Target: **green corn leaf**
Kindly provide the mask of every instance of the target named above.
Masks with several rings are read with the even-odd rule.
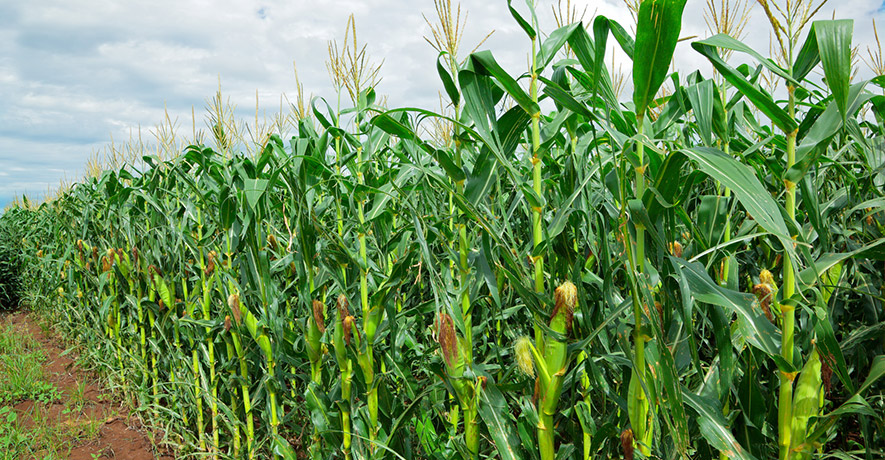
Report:
[[[619,130],[623,131],[627,131],[627,124],[620,109],[620,103],[614,93],[610,78],[604,68],[598,70],[601,75],[595,83],[591,77],[586,73],[568,66],[566,69],[576,80],[581,87],[590,92],[597,92],[602,97],[606,104],[607,112],[602,115],[611,119],[611,123]],[[593,64],[582,64],[586,70]]]
[[[839,343],[836,339],[834,331],[825,306],[818,304],[815,308],[816,321],[814,326],[818,341],[817,347],[822,355],[822,360],[827,362],[830,368],[833,369],[837,376],[850,394],[855,392],[854,384],[850,377],[845,358]]]
[[[334,112],[329,104],[324,99],[316,97],[311,100],[311,107],[314,115],[324,128],[328,128],[332,127],[337,126],[338,121],[336,117]],[[317,100],[322,100],[326,107],[328,113],[331,120],[327,119],[319,109],[316,104]]]
[[[795,250],[785,222],[777,204],[768,193],[758,193],[764,188],[750,169],[732,157],[724,154],[718,149],[700,147],[683,151],[688,157],[696,162],[702,171],[731,190],[740,202],[762,228],[778,237],[790,257],[795,258]]]
[[[668,154],[656,172],[654,183],[648,190],[656,193],[648,193],[643,197],[645,206],[649,217],[652,222],[656,222],[666,208],[677,205],[679,198],[679,194],[684,185],[684,175],[683,170],[687,157],[679,151]]]
[[[441,80],[442,80],[444,88],[452,104],[456,106],[460,104],[460,94],[454,82],[452,77],[441,61],[443,58],[448,59],[448,53],[442,51],[437,58],[437,70]]]
[[[784,175],[785,179],[798,183],[807,172],[825,153],[835,135],[845,126],[840,116],[836,102],[832,100],[823,113],[819,115],[802,139],[796,149],[796,162]],[[848,113],[855,113],[868,101],[874,96],[870,93],[864,90],[865,83],[861,82],[850,86],[848,98]]]
[[[652,367],[654,374],[664,387],[664,394],[658,396],[662,398],[657,402],[670,417],[666,419],[670,427],[673,441],[679,453],[685,456],[690,446],[689,429],[681,390],[679,386],[679,373],[676,367],[673,355],[663,336],[658,332],[656,332],[659,346],[653,349],[649,346],[648,353],[649,363]],[[658,322],[657,313],[652,313],[653,322]]]
[[[419,141],[416,134],[411,128],[396,120],[388,112],[377,116],[372,119],[372,124],[386,132],[402,139]],[[437,160],[440,165],[449,177],[456,182],[460,182],[467,177],[463,170],[457,166],[447,151],[433,148],[431,145],[421,142],[419,146]],[[404,181],[405,177],[401,178],[397,177],[399,182],[400,178]]]
[[[596,172],[598,169],[598,165],[593,165],[586,173],[586,177],[572,192],[568,199],[558,206],[558,210],[548,227],[548,238],[553,238],[559,235],[562,231],[567,223],[568,217],[575,209],[572,205],[592,178],[596,176]]]
[[[718,305],[709,304],[709,314],[713,327],[719,359],[719,394],[720,398],[727,398],[731,388],[735,371],[735,361],[732,338],[730,315],[726,315],[724,309]]]
[[[565,68],[585,90],[595,95],[600,95],[606,103],[607,109],[605,114],[620,131],[627,132],[627,125],[619,108],[620,104],[615,94],[611,80],[603,60],[605,49],[605,40],[606,34],[602,35],[603,39],[595,45],[584,28],[578,28],[571,35],[568,42],[584,70],[584,73],[569,66]]]
[[[730,135],[731,130],[729,120],[730,115],[728,111],[733,104],[729,101],[723,101],[719,88],[714,85],[713,118],[712,129],[716,136],[724,142],[731,142]],[[738,93],[733,96],[733,99],[740,99],[740,94]]]
[[[481,246],[477,258],[477,268],[485,283],[496,306],[501,307],[501,296],[497,284],[497,274],[493,272],[489,262],[491,251],[491,244],[490,239],[487,233],[483,232],[482,237]]]
[[[796,57],[792,71],[793,78],[798,81],[802,81],[820,61],[820,56],[818,48],[818,41],[816,35],[816,28],[812,22],[812,26],[809,30],[809,33],[804,44]]]
[[[545,83],[545,85],[541,92],[550,96],[563,107],[573,112],[581,115],[589,120],[596,120],[596,115],[589,110],[585,105],[579,102],[567,91],[561,88],[560,86],[545,78],[541,77],[541,81]]]
[[[830,269],[846,260],[857,256],[861,256],[866,252],[885,244],[885,238],[880,238],[872,243],[862,246],[850,252],[838,253],[826,253],[822,255],[809,267],[800,272],[798,280],[805,286],[812,286]]]
[[[697,127],[705,146],[710,147],[713,143],[713,117],[714,95],[714,85],[712,80],[705,80],[697,84],[685,88],[686,93],[691,103],[693,113],[697,122]]]
[[[521,184],[520,189],[523,193],[530,206],[534,208],[543,208],[547,203],[545,198],[537,193],[529,184]]]
[[[477,71],[483,72],[487,75],[494,77],[501,86],[517,103],[521,107],[529,114],[535,114],[539,112],[540,108],[513,78],[499,65],[490,51],[481,51],[471,55],[471,58]]]
[[[366,215],[366,220],[371,221],[384,213],[388,209],[388,205],[395,195],[396,189],[404,186],[415,174],[415,170],[406,168],[402,168],[399,172],[394,180],[381,185],[374,196],[372,208]]]
[[[874,358],[868,375],[857,391],[857,394],[861,394],[879,379],[885,376],[885,355],[879,355]]]
[[[710,278],[703,266],[696,262],[690,262],[670,256],[671,263],[680,275],[685,277],[692,296],[698,301],[718,305],[739,316],[737,326],[739,331],[750,344],[769,355],[783,371],[789,372],[793,370],[793,365],[784,361],[780,354],[781,332],[759,312],[753,309],[755,298],[751,295],[729,290],[721,287]]]
[[[723,239],[723,235],[725,231],[725,226],[728,216],[728,200],[724,197],[720,195],[705,195],[700,197],[700,204],[697,211],[697,221],[696,232],[700,234],[701,238],[700,244],[706,249],[714,246],[720,243]]]
[[[692,47],[707,58],[726,80],[736,88],[767,116],[781,129],[785,132],[791,132],[798,127],[798,123],[783,109],[776,103],[771,96],[757,85],[750,82],[739,72],[727,64],[719,55],[715,47],[701,42],[693,42]]]
[[[294,449],[291,445],[288,440],[281,436],[275,435],[273,438],[273,449],[274,455],[283,459],[284,460],[298,460],[298,457]]]
[[[265,179],[245,179],[244,190],[246,200],[250,208],[255,212],[259,200],[265,192],[269,181]]]
[[[496,146],[498,145],[495,106],[499,100],[495,94],[496,87],[489,77],[468,68],[459,72],[459,81],[465,102],[465,111],[473,121],[475,129],[486,143]]]
[[[480,397],[478,408],[479,413],[485,423],[497,451],[501,458],[507,460],[517,460],[525,458],[519,447],[518,439],[513,429],[513,423],[509,417],[509,407],[503,395],[494,383],[487,381],[485,388],[479,387]]]
[[[458,182],[462,181],[466,178],[466,174],[464,173],[463,169],[459,168],[451,156],[448,151],[439,149],[428,149],[428,152],[435,158],[446,173],[453,181]]]
[[[530,23],[523,18],[516,9],[512,7],[512,0],[507,0],[507,5],[512,17],[516,20],[519,25],[528,36],[530,39],[534,39],[537,35],[535,30]]]
[[[821,63],[826,77],[826,82],[832,93],[835,101],[843,120],[846,120],[849,103],[849,87],[852,68],[851,64],[853,20],[828,20],[814,22],[812,26],[815,30]]]
[[[668,73],[674,50],[678,41],[682,23],[682,15],[687,0],[644,0],[640,5],[637,21],[637,33],[633,63],[633,79],[634,89],[633,100],[636,110],[637,117],[643,116],[660,88]]]
[[[861,415],[874,418],[881,416],[871,406],[868,401],[856,394],[847,400],[835,410],[820,417],[815,424],[815,430],[806,436],[806,442],[811,443],[817,442],[823,436],[833,427],[840,417],[848,415]]]
[[[531,121],[531,118],[529,114],[517,107],[513,107],[502,115],[497,121],[498,131],[498,137],[501,143],[501,151],[500,156],[506,158],[510,158],[523,139],[526,129]]]
[[[545,69],[576,29],[582,26],[580,22],[562,26],[551,33],[541,45],[536,58],[536,68],[539,74]]]
[[[597,51],[597,61],[601,61],[605,52],[606,36],[611,33],[627,56],[632,60],[634,59],[635,47],[635,41],[623,27],[616,21],[608,18],[602,15],[598,15],[594,20],[593,29],[594,27],[594,36],[598,44]]]
[[[498,179],[496,159],[489,149],[483,149],[477,159],[472,172],[467,181],[467,184],[463,191],[466,200],[476,206],[488,198],[488,191]],[[517,113],[525,114],[522,110],[517,108]]]
[[[331,423],[328,415],[329,411],[324,401],[324,394],[321,388],[314,382],[310,382],[305,390],[303,394],[306,406],[310,411],[312,424],[323,432]]]
[[[583,432],[587,434],[591,434],[596,431],[596,428],[594,420],[591,414],[590,406],[584,401],[579,401],[575,407],[575,411]]]
[[[388,113],[383,113],[372,118],[371,122],[373,125],[390,134],[406,140],[416,140],[416,135],[412,129],[395,119]]]
[[[686,402],[700,415],[696,420],[700,427],[701,435],[714,447],[724,454],[728,459],[747,460],[757,460],[754,456],[743,447],[735,438],[722,414],[718,401],[705,399],[692,393],[686,389],[683,389],[683,395]]]
[[[712,37],[702,40],[693,43],[711,46],[740,52],[748,54],[770,71],[776,75],[799,86],[798,79],[792,77],[772,60],[764,57],[750,47],[738,40],[726,34],[717,34]]]

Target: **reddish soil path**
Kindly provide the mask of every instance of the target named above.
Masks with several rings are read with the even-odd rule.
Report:
[[[74,446],[68,458],[74,460],[101,458],[136,460],[170,459],[175,458],[165,453],[157,453],[146,435],[144,427],[136,417],[130,416],[127,409],[119,402],[108,396],[96,383],[96,379],[77,367],[69,354],[62,356],[65,350],[57,338],[46,335],[31,313],[20,311],[0,317],[0,326],[11,325],[23,334],[27,334],[40,344],[47,359],[43,369],[47,380],[57,386],[61,396],[59,400],[47,406],[40,414],[41,419],[50,423],[70,425],[77,427],[91,426],[93,434],[99,424],[97,435],[74,440]],[[25,428],[33,424],[35,402],[28,400],[14,405]],[[83,402],[81,411],[73,411],[64,403],[75,396]]]

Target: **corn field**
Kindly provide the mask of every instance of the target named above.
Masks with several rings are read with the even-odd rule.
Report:
[[[683,43],[711,63],[714,73],[671,71],[686,0],[644,0],[637,6],[635,29],[602,16],[541,32],[532,3],[509,8],[531,51],[524,73],[508,75],[490,50],[459,56],[457,30],[435,29],[436,66],[448,111],[383,107],[374,89],[379,69],[365,63],[353,30],[353,55],[330,46],[331,70],[345,108],[315,97],[303,110],[293,133],[272,133],[255,150],[241,146],[217,123],[208,142],[196,142],[166,159],[153,155],[83,180],[48,203],[10,207],[0,219],[0,302],[11,305],[14,294],[52,321],[64,336],[75,339],[178,454],[195,458],[428,459],[584,459],[599,458],[862,459],[885,458],[885,296],[885,75],[862,81],[853,78],[851,20],[811,20],[812,11],[762,4],[777,38],[769,58],[725,32]],[[620,98],[605,50],[613,44],[630,57],[633,98]],[[452,15],[451,4],[437,1],[439,16]]]

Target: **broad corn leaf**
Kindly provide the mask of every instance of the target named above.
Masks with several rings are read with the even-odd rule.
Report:
[[[827,84],[830,89],[843,120],[846,120],[849,100],[849,86],[853,67],[851,63],[853,20],[829,20],[827,21],[817,21],[813,24],[816,34],[818,49]]]
[[[682,15],[687,0],[646,0],[640,3],[637,22],[637,32],[633,65],[633,80],[634,88],[633,99],[637,116],[644,115],[668,73],[674,50],[678,41],[682,23]]]

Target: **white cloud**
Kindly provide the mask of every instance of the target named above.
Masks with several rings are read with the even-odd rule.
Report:
[[[348,14],[355,13],[358,37],[376,61],[384,60],[378,92],[389,96],[390,106],[438,107],[437,91],[442,90],[435,68],[436,53],[422,38],[430,33],[421,13],[434,20],[433,2],[302,0],[237,1],[169,0],[120,2],[109,0],[46,0],[38,2],[0,2],[0,147],[0,209],[14,192],[40,193],[64,177],[79,177],[89,156],[112,138],[124,142],[131,133],[163,123],[166,110],[182,131],[190,132],[192,107],[196,108],[197,124],[203,124],[206,99],[215,93],[220,78],[223,93],[247,120],[254,116],[256,91],[259,96],[259,112],[272,114],[279,110],[281,94],[295,95],[292,61],[296,61],[305,91],[335,101],[325,65],[328,40],[342,41]],[[469,13],[461,51],[466,54],[492,29],[497,30],[482,47],[492,50],[502,66],[514,75],[526,71],[530,42],[508,12],[506,1],[464,0],[461,14]],[[871,17],[882,17],[879,0],[846,0],[823,9],[818,17],[828,19],[835,7],[839,17],[855,18],[855,44],[873,44]],[[603,14],[629,27],[632,19],[620,0],[574,1],[581,8],[589,4],[588,15]],[[682,35],[707,36],[702,0],[688,0]],[[754,11],[745,42],[767,55],[769,26],[761,11]],[[710,68],[703,58],[684,41],[677,49],[676,66],[681,69]],[[554,29],[550,2],[539,2],[538,15],[545,33]],[[619,52],[615,59],[629,72],[629,60]],[[525,13],[526,7],[517,0],[515,7]],[[861,78],[871,75],[862,67]]]

